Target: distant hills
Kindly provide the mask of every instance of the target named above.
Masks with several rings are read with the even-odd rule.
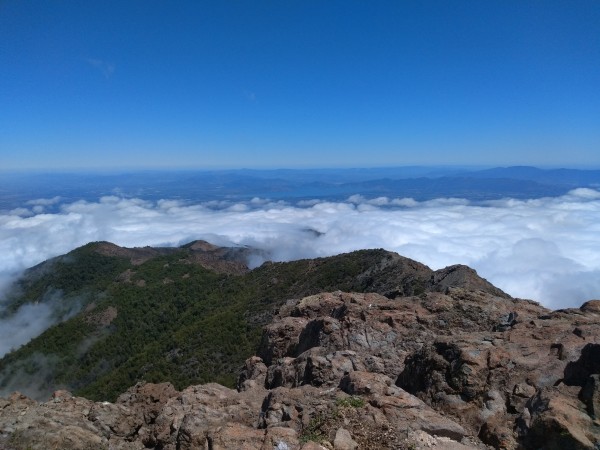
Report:
[[[568,186],[573,187],[600,187],[600,170],[560,169],[543,169],[527,166],[514,166],[503,168],[494,168],[470,172],[468,176],[472,178],[498,178],[535,181],[539,183]]]
[[[371,197],[385,196],[395,198],[411,197],[420,201],[443,197],[457,197],[475,201],[482,201],[507,197],[526,199],[561,195],[577,187],[600,188],[600,170],[560,169],[542,169],[524,166],[484,169],[441,167],[409,166],[405,167],[360,169],[264,170],[177,171],[164,172],[156,171],[129,172],[113,174],[83,173],[3,173],[0,179],[0,210],[9,210],[22,206],[32,199],[60,197],[61,202],[83,200],[96,200],[100,197],[110,195],[139,198],[148,200],[175,199],[192,202],[216,200],[245,201],[258,197],[293,202],[312,199],[339,201],[355,194]]]

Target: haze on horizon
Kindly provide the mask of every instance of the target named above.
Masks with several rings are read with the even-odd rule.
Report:
[[[600,166],[600,3],[594,0],[533,2],[478,1],[368,2],[351,1],[177,2],[146,0],[91,2],[10,0],[0,3],[0,67],[0,170],[41,170],[284,167],[361,167],[415,165],[497,165]]]

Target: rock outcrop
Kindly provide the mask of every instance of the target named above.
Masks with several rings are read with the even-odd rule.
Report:
[[[578,309],[550,311],[531,301],[514,299],[486,284],[473,285],[468,269],[458,265],[431,279],[436,288],[416,296],[391,298],[377,294],[325,293],[287,302],[266,330],[256,356],[249,358],[241,370],[236,391],[216,384],[195,385],[178,392],[169,384],[137,384],[112,403],[96,403],[59,391],[46,403],[38,403],[16,393],[0,402],[0,448],[214,449],[423,449],[600,449],[600,301],[590,301]]]

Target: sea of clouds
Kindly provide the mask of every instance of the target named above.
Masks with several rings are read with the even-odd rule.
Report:
[[[463,199],[439,199],[421,202],[410,199],[366,198],[356,195],[342,202],[304,201],[292,204],[257,198],[245,203],[218,201],[190,204],[169,200],[153,202],[132,198],[104,197],[95,202],[83,201],[61,204],[59,198],[33,200],[22,208],[0,214],[0,308],[3,291],[20,271],[54,256],[62,254],[91,241],[106,240],[122,246],[177,246],[196,239],[204,239],[219,245],[248,245],[266,250],[273,260],[281,261],[330,255],[366,248],[385,248],[422,262],[435,269],[459,263],[468,265],[489,281],[513,296],[533,299],[550,308],[576,307],[586,300],[600,297],[600,191],[580,188],[560,197],[525,200],[506,199],[475,204]],[[0,322],[0,343],[11,335],[11,327]],[[18,317],[20,330],[32,311],[20,312]],[[43,327],[43,317],[32,317],[36,332]],[[40,314],[50,315],[45,309]]]

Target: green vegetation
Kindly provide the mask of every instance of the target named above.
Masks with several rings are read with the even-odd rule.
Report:
[[[25,303],[41,301],[51,301],[54,293],[58,297],[67,297],[72,301],[76,298],[86,304],[94,300],[93,295],[103,291],[111,281],[131,265],[127,259],[102,255],[95,251],[95,244],[91,243],[67,254],[50,260],[29,269],[17,283],[11,295],[6,302],[8,306],[4,314],[7,315],[12,313]]]
[[[302,444],[307,442],[312,441],[319,443],[329,440],[327,434],[325,430],[329,417],[320,414],[310,419],[308,424],[306,428],[302,430],[299,439]]]
[[[350,396],[336,399],[335,406],[333,409],[325,413],[320,413],[311,418],[307,426],[302,431],[300,435],[300,442],[305,443],[309,441],[320,443],[331,440],[334,436],[335,431],[352,417],[356,418],[356,414],[352,414],[349,410],[363,408],[366,404],[365,400],[358,396]]]
[[[212,381],[233,387],[237,373],[246,358],[256,352],[261,336],[261,330],[284,301],[326,291],[370,291],[369,277],[358,277],[390,254],[382,250],[360,251],[334,257],[283,263],[269,263],[242,275],[216,273],[186,259],[190,249],[158,255],[137,266],[124,257],[100,255],[96,250],[97,243],[88,245],[32,269],[19,284],[23,294],[13,299],[13,305],[43,300],[48,292],[59,291],[65,308],[77,300],[85,309],[81,313],[49,329],[37,338],[0,360],[0,388],[12,386],[15,380],[35,386],[39,392],[49,392],[60,386],[93,400],[112,400],[138,381],[158,382],[171,381],[179,390],[189,385]]]
[[[344,407],[361,408],[366,405],[365,404],[365,400],[362,398],[358,396],[349,396],[351,397],[342,398],[338,398],[336,401],[336,405],[339,407]]]

